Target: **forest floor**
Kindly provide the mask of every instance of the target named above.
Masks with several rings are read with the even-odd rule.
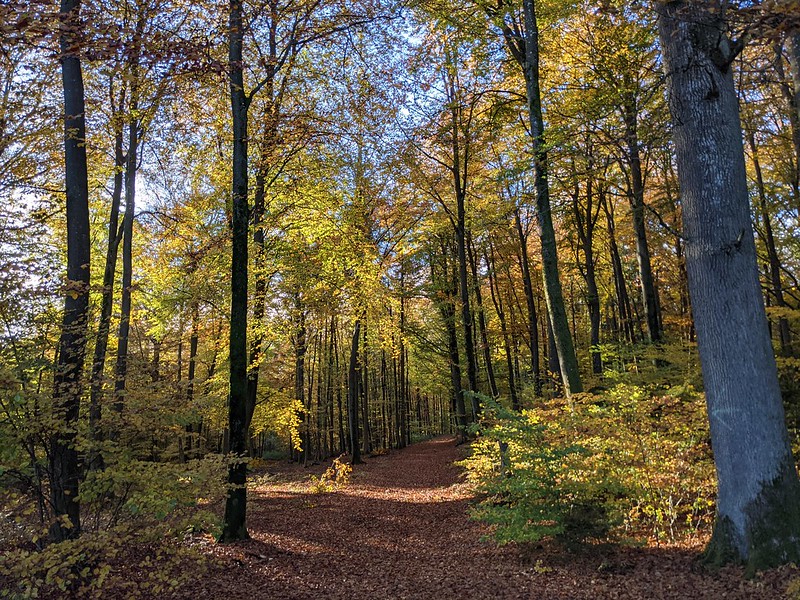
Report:
[[[321,473],[325,466],[272,465],[249,492],[248,517],[249,541],[221,546],[208,537],[193,541],[213,561],[205,573],[180,590],[174,598],[245,599],[465,599],[695,599],[760,599],[787,598],[787,586],[800,575],[795,567],[778,568],[748,581],[740,568],[727,568],[713,574],[704,571],[697,563],[701,540],[681,545],[653,546],[597,546],[571,552],[550,544],[525,547],[510,545],[500,548],[485,538],[487,527],[469,519],[468,510],[473,498],[454,462],[463,457],[464,447],[457,447],[452,438],[439,438],[381,456],[367,458],[365,465],[356,466],[350,483],[336,492],[312,494],[309,475]]]

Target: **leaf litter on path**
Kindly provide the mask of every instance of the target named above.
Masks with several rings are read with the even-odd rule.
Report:
[[[214,560],[214,566],[172,597],[183,599],[373,599],[575,599],[787,599],[787,586],[799,576],[796,567],[777,568],[748,581],[740,568],[731,567],[712,574],[696,566],[699,548],[688,544],[656,547],[608,547],[572,553],[548,543],[526,549],[511,545],[499,547],[487,538],[487,526],[469,519],[471,492],[454,463],[464,454],[453,438],[438,438],[375,458],[355,467],[351,482],[334,493],[311,494],[309,476],[323,470],[284,464],[277,468],[278,473],[249,491],[248,527],[252,540],[228,545],[204,544],[201,550]]]

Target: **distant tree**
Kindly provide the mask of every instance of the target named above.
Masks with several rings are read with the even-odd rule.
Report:
[[[731,65],[743,43],[730,39],[724,3],[676,1],[658,4],[660,32],[672,110],[679,181],[683,199],[683,217],[688,279],[704,379],[712,442],[718,478],[717,520],[705,557],[712,563],[743,562],[752,570],[800,560],[800,486],[789,442],[774,356],[759,284],[754,238],[751,226],[741,127]]]
[[[597,53],[604,57],[596,61],[593,69],[600,81],[611,89],[605,97],[613,104],[623,126],[623,135],[618,162],[625,176],[625,187],[630,204],[633,229],[635,237],[639,284],[649,342],[660,342],[663,336],[659,303],[653,270],[645,217],[645,180],[647,176],[647,158],[642,134],[648,100],[657,84],[650,75],[654,70],[655,54],[653,36],[648,28],[636,23],[635,13],[626,16],[624,9],[604,16],[599,23],[610,32],[601,38],[608,45]]]

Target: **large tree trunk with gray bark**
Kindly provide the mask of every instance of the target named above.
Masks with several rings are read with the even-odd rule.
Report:
[[[712,441],[719,484],[716,525],[706,555],[711,563],[744,562],[752,570],[800,560],[800,490],[785,423],[774,356],[759,284],[754,237],[751,227],[741,128],[731,69],[738,47],[727,35],[725,15],[718,2],[659,2],[661,39],[670,94],[679,181],[682,192],[684,233],[689,287],[704,378]]]

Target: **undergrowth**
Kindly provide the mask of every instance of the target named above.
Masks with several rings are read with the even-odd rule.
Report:
[[[673,541],[711,528],[715,507],[715,480],[703,396],[688,385],[667,389],[621,383],[598,394],[575,394],[569,400],[557,399],[518,414],[483,396],[485,410],[469,457],[461,463],[483,499],[474,507],[474,516],[492,525],[496,539],[501,543],[538,540],[551,536],[569,544],[614,538],[646,537],[658,541]]]
[[[83,516],[81,538],[55,543],[47,543],[47,523],[37,522],[36,515],[24,494],[12,493],[8,488],[2,498],[5,517],[2,528],[5,551],[0,554],[0,597],[17,599],[42,597],[85,598],[102,598],[111,592],[127,598],[149,598],[173,591],[201,573],[206,567],[204,558],[183,541],[186,536],[199,532],[215,533],[219,526],[218,518],[211,509],[224,497],[226,461],[220,456],[210,456],[182,464],[132,460],[122,461],[88,473],[79,490]]]
[[[310,492],[316,494],[322,494],[334,491],[349,484],[352,471],[352,466],[342,461],[340,456],[332,460],[332,463],[320,477],[311,476]]]

